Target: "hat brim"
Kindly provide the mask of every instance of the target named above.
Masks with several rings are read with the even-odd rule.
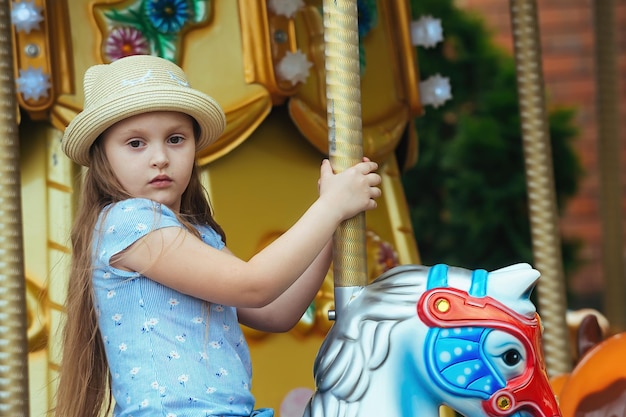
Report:
[[[129,88],[125,94],[98,102],[85,109],[74,118],[66,128],[62,141],[62,149],[70,159],[84,166],[89,166],[90,161],[89,154],[90,147],[105,130],[114,124],[129,117],[144,113],[158,111],[173,111],[188,114],[196,120],[200,127],[200,133],[196,143],[196,151],[200,151],[216,141],[225,129],[226,119],[223,111],[217,102],[207,95],[200,91],[184,87],[174,87],[168,84],[167,88],[153,87]]]

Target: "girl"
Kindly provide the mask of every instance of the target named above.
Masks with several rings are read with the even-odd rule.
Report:
[[[130,56],[106,65],[97,65],[87,70],[84,80],[85,109],[72,120],[64,134],[61,147],[70,159],[87,167],[82,188],[82,197],[72,232],[72,262],[67,299],[67,319],[55,415],[59,417],[95,417],[109,412],[114,399],[114,417],[165,416],[273,416],[272,409],[255,410],[250,388],[251,370],[249,351],[238,322],[262,331],[283,332],[295,325],[315,295],[330,265],[332,236],[339,223],[365,210],[374,209],[380,193],[376,163],[366,160],[339,174],[334,174],[328,160],[323,161],[318,185],[319,197],[288,231],[246,262],[236,257],[225,246],[225,234],[212,216],[207,194],[201,185],[195,161],[195,153],[216,141],[225,127],[225,115],[214,99],[190,87],[182,70],[169,61],[151,56]]]

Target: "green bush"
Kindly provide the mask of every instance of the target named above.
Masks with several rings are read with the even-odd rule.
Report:
[[[444,32],[444,42],[431,49],[417,48],[421,79],[438,73],[450,79],[453,98],[438,108],[428,107],[424,115],[415,120],[419,141],[418,162],[403,175],[403,183],[410,210],[411,219],[422,262],[426,264],[445,263],[471,268],[493,269],[518,262],[533,262],[525,169],[517,92],[515,62],[511,54],[495,46],[492,37],[479,17],[455,7],[452,0],[412,0],[413,18],[428,15],[441,20]],[[553,158],[556,194],[559,208],[563,209],[568,199],[576,193],[582,167],[571,145],[578,132],[572,122],[576,110],[569,108],[552,108],[549,112],[549,127]],[[562,240],[563,263],[567,271],[575,267],[577,242]]]

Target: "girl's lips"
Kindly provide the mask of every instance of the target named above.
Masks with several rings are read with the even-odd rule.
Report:
[[[166,176],[158,176],[156,177],[150,181],[150,184],[157,187],[165,187],[172,183],[172,179]]]

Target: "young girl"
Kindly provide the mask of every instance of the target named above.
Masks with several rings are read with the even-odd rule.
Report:
[[[339,223],[365,210],[375,209],[380,192],[377,165],[367,159],[342,173],[334,174],[328,160],[323,161],[318,185],[319,197],[288,231],[246,262],[236,257],[225,246],[225,235],[212,216],[207,194],[201,185],[194,154],[217,140],[225,126],[225,116],[217,103],[204,93],[190,88],[181,69],[167,60],[150,56],[133,56],[89,68],[84,77],[85,109],[66,127],[61,146],[70,159],[88,168],[83,181],[81,202],[72,231],[72,262],[67,299],[67,319],[55,415],[59,417],[95,417],[109,412],[114,398],[114,417],[273,416],[272,409],[254,410],[254,400],[250,392],[251,370],[249,351],[238,323],[266,332],[283,332],[295,325],[315,295],[330,265],[332,236]]]

